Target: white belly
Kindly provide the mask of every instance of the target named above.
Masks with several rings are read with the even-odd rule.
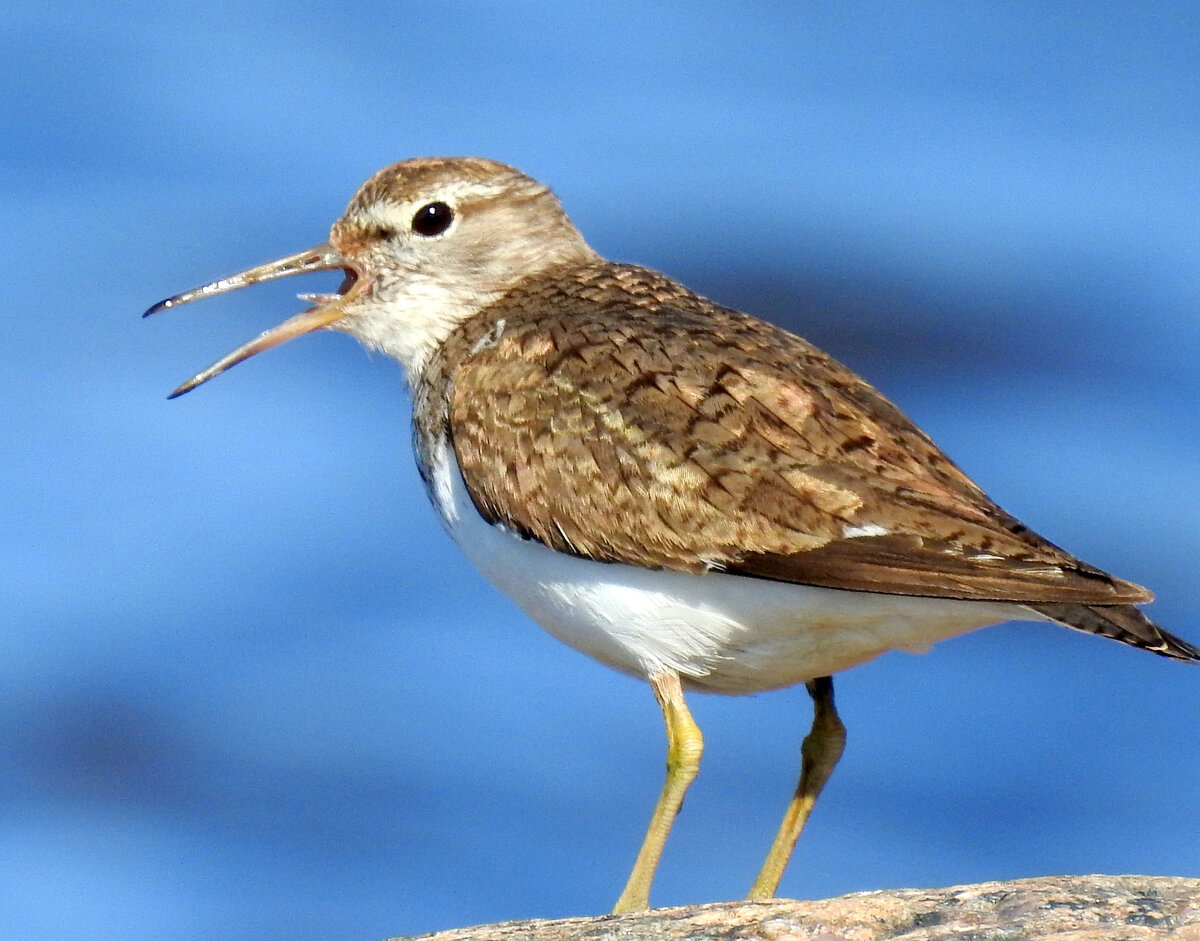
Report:
[[[699,575],[599,562],[561,553],[484,521],[474,506],[453,457],[444,449],[431,466],[434,502],[448,530],[475,566],[547,631],[570,646],[618,670],[642,678],[668,670],[678,672],[687,687],[722,693],[750,693],[780,688],[848,669],[892,649],[923,653],[934,642],[1007,619],[1044,619],[1021,605],[876,594],[806,586],[720,573]]]

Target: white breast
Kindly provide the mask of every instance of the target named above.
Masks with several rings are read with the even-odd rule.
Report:
[[[792,584],[721,573],[698,575],[594,561],[561,553],[485,521],[476,510],[449,447],[443,443],[430,458],[431,496],[448,531],[477,568],[555,638],[616,669],[641,678],[666,670],[677,671],[689,687],[724,693],[751,693],[784,687],[854,667],[892,649],[923,653],[934,642],[1007,619],[1044,619],[1020,605],[875,594]]]

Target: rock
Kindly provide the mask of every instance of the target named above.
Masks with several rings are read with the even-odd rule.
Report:
[[[1144,941],[1169,938],[1173,941],[1200,941],[1200,879],[1166,877],[1093,875],[1049,877],[922,890],[911,889],[863,892],[820,901],[773,900],[762,902],[732,902],[653,910],[641,913],[551,920],[527,920],[445,931],[418,936],[423,941],[660,941],[934,941],[1028,941],[1053,938],[1057,941]]]

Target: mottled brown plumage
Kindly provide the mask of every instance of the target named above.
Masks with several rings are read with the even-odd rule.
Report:
[[[855,374],[797,336],[698,296],[660,273],[633,266],[597,262],[532,278],[451,333],[429,362],[419,380],[418,438],[426,443],[447,432],[471,496],[483,517],[560,551],[602,561],[699,573],[714,570],[832,588],[959,599],[1020,602],[1072,626],[1190,660],[1193,648],[1151,624],[1132,604],[1152,600],[1149,591],[1089,566],[1043,539],[998,507],[892,404]],[[1104,606],[1086,614],[1080,606]]]

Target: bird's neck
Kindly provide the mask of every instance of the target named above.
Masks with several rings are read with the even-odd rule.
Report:
[[[415,390],[428,363],[457,329],[474,320],[487,321],[507,296],[521,293],[533,282],[541,284],[558,280],[570,280],[574,270],[603,262],[584,245],[581,252],[565,259],[546,258],[544,269],[521,277],[452,277],[443,272],[409,271],[393,279],[385,274],[372,291],[375,298],[333,326],[351,334],[369,349],[380,351],[397,360],[404,368],[410,387]]]

